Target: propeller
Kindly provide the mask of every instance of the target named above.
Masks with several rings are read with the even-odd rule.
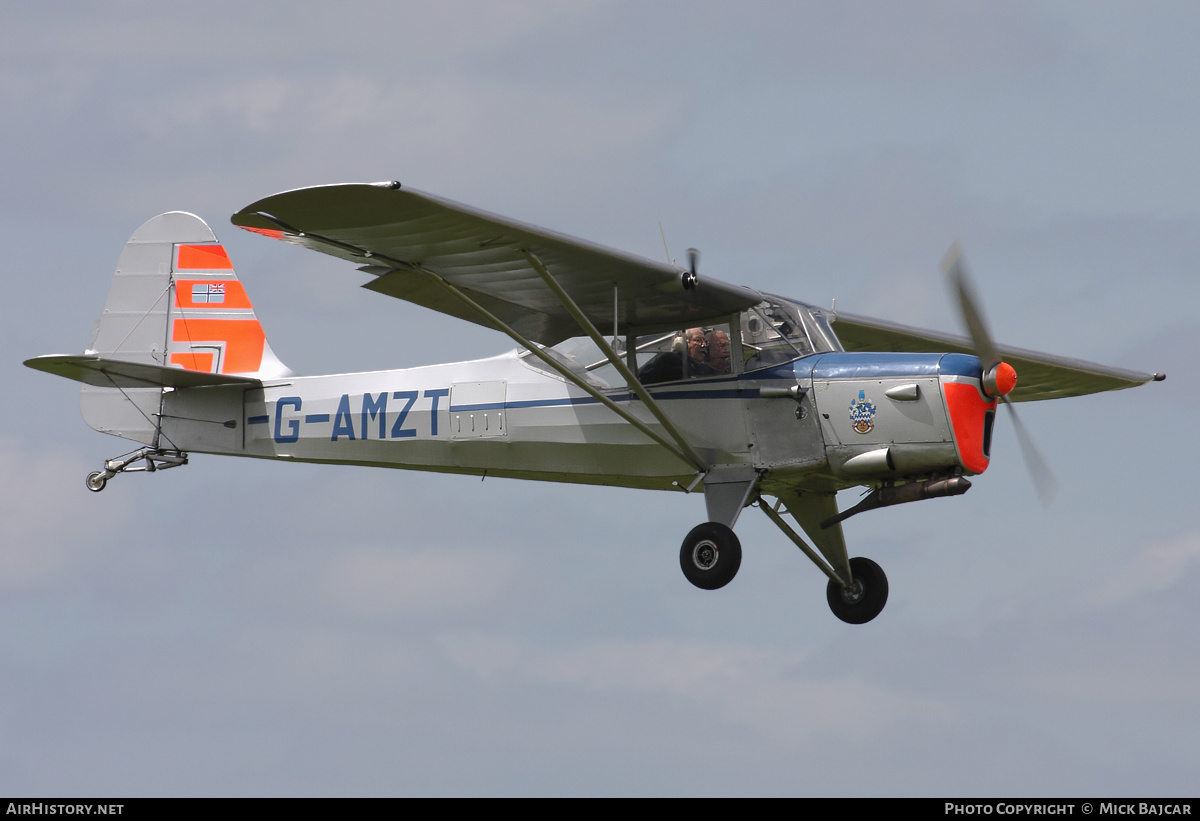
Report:
[[[689,290],[695,287],[698,281],[698,265],[699,253],[697,249],[690,247],[687,251],[689,266],[689,271],[682,276],[682,284],[685,290]]]
[[[997,399],[1007,407],[1011,416],[1023,457],[1039,498],[1044,506],[1049,506],[1060,485],[1020,420],[1015,405],[1007,396],[1016,385],[1017,376],[1014,368],[1002,360],[993,342],[974,287],[967,271],[960,246],[956,242],[947,252],[941,263],[942,273],[947,276],[956,298],[960,313],[983,369],[983,389],[988,395]]]

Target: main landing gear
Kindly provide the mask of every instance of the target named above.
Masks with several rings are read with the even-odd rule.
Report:
[[[138,472],[143,471],[152,472],[188,464],[188,455],[180,451],[146,447],[130,453],[105,461],[103,470],[90,473],[85,480],[87,488],[95,493],[105,489],[108,480],[123,472]]]
[[[741,548],[739,540],[731,528],[717,522],[707,522],[692,528],[681,546],[680,559],[682,571],[689,582],[702,589],[711,590],[719,589],[732,581],[741,564]]]
[[[881,612],[886,603],[888,595],[888,584],[886,576],[878,564],[867,558],[856,557],[849,560],[852,576],[852,582],[848,587],[844,587],[834,579],[830,579],[827,586],[827,599],[833,614],[843,621],[852,624],[861,624],[871,621]]]
[[[810,547],[780,515],[779,504],[772,508],[761,497],[756,503],[828,577],[827,600],[834,615],[848,624],[864,624],[874,619],[883,609],[888,599],[888,581],[880,565],[864,557],[847,558],[839,523],[835,522],[829,527],[820,528],[818,523],[827,511],[806,511],[796,506],[791,512],[814,539],[817,550]],[[742,555],[740,541],[729,526],[717,522],[707,522],[694,527],[684,540],[680,552],[681,569],[689,582],[702,589],[714,590],[725,586],[734,578],[740,566]]]

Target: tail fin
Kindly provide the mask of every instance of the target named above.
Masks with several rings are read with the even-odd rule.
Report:
[[[121,255],[103,313],[96,326],[88,351],[105,359],[172,366],[192,371],[270,378],[292,375],[269,348],[265,333],[223,247],[202,219],[184,212],[168,212],[146,222],[132,236]]]
[[[40,357],[25,364],[84,382],[81,405],[86,422],[94,429],[157,446],[163,388],[244,383],[293,375],[273,353],[248,298],[225,251],[203,219],[186,212],[169,212],[150,219],[135,231],[122,252],[103,311],[84,357]]]

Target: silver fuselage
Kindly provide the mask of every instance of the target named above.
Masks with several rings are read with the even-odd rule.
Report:
[[[399,370],[270,380],[260,388],[226,386],[168,391],[163,398],[163,444],[185,451],[314,462],[364,465],[520,478],[663,489],[693,486],[696,471],[576,386],[514,352],[487,359]],[[881,354],[821,353],[739,376],[707,377],[652,386],[651,394],[708,465],[753,465],[765,482],[828,489],[879,479],[962,467],[941,383],[965,378],[940,365],[941,355]],[[605,394],[656,431],[662,428],[646,407],[626,389],[610,389]],[[969,370],[975,358],[953,355],[960,370]],[[780,395],[791,385],[800,388],[796,398]]]

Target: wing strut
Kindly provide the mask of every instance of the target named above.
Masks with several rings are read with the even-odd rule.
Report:
[[[576,374],[549,355],[540,347],[523,336],[459,289],[428,269],[411,264],[407,266],[428,275],[438,285],[473,309],[495,328],[505,333],[569,381],[589,394],[615,413],[630,423],[681,460],[690,464],[702,474],[707,467],[693,452],[687,453],[655,432],[647,425],[585,382]]]
[[[624,361],[620,358],[570,296],[553,277],[539,259],[529,250],[521,250],[522,254],[581,328],[600,349],[622,377],[631,391],[642,401],[669,434],[690,462],[701,472],[707,471],[707,466],[691,445],[664,413],[659,405],[640,383]],[[616,319],[614,315],[614,337],[616,333]]]
[[[590,321],[552,277],[538,259],[526,250],[521,252],[544,280],[562,304],[614,364],[629,386],[676,441],[670,442],[655,432],[648,426],[588,384],[525,337],[458,288],[433,271],[419,264],[404,262],[327,237],[300,231],[272,215],[260,211],[255,214],[287,233],[319,240],[368,259],[379,259],[398,269],[419,271],[430,277],[433,282],[476,312],[492,327],[505,333],[548,365],[565,378],[637,428],[681,460],[688,463],[702,474],[708,469],[705,463],[669,420],[624,364],[615,355]]]

